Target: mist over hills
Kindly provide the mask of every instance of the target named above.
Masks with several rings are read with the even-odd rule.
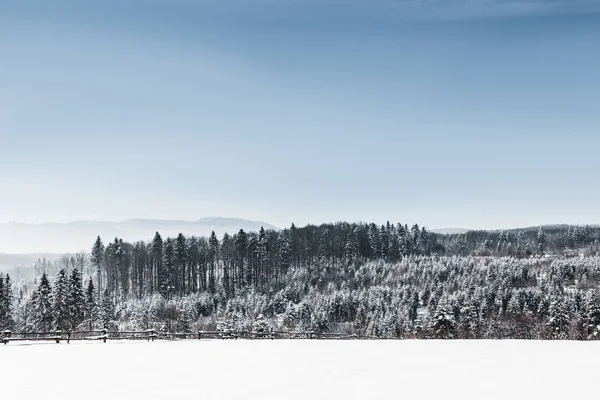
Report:
[[[150,240],[158,230],[164,236],[175,236],[180,233],[189,236],[208,236],[214,230],[217,235],[221,236],[226,232],[233,234],[241,229],[248,231],[256,231],[261,228],[278,230],[278,228],[269,223],[238,218],[208,217],[193,221],[175,220],[131,219],[119,222],[101,221],[78,221],[67,223],[51,223],[31,224],[10,222],[0,224],[0,253],[7,253],[24,255],[34,253],[59,253],[89,251],[96,237],[100,235],[105,242],[118,237],[127,241]]]

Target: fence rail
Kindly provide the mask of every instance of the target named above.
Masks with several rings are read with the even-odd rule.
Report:
[[[53,341],[57,343],[65,342],[69,343],[73,340],[98,340],[105,343],[109,340],[142,340],[153,341],[158,339],[162,340],[205,339],[262,339],[279,340],[306,339],[310,340],[337,339],[343,340],[362,339],[371,339],[373,338],[354,335],[344,335],[340,333],[325,333],[309,331],[303,332],[269,331],[199,331],[195,333],[162,332],[152,329],[141,331],[110,331],[103,329],[102,330],[78,331],[28,332],[14,332],[8,331],[0,332],[0,342],[5,343],[20,341]]]

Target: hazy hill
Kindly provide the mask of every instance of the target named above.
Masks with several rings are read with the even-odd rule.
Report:
[[[258,231],[261,226],[267,229],[279,229],[268,223],[236,218],[203,218],[195,221],[171,220],[133,219],[120,222],[96,221],[79,221],[68,223],[45,223],[39,224],[11,223],[0,224],[0,252],[16,254],[31,253],[55,253],[76,252],[90,249],[95,239],[99,234],[106,242],[118,237],[130,242],[140,240],[150,240],[158,230],[163,236],[175,236],[180,233],[186,235],[207,236],[214,230],[218,236],[222,236],[225,232],[234,233],[242,229],[246,231]]]
[[[439,234],[460,234],[465,233],[469,231],[469,229],[461,228],[442,228],[440,229],[432,229],[432,232]]]

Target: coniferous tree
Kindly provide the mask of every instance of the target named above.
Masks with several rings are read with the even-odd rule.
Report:
[[[447,300],[443,299],[436,307],[431,319],[430,326],[434,338],[441,339],[451,339],[456,337],[456,328],[454,315],[451,307]]]
[[[187,268],[187,248],[186,239],[184,235],[180,233],[177,237],[174,247],[174,262],[172,274],[173,278],[172,278],[174,286],[173,292],[180,294],[189,293],[188,288],[188,277],[189,279]]]
[[[61,269],[54,284],[53,299],[53,308],[54,320],[56,329],[63,330],[69,329],[69,321],[70,317],[68,300],[69,292],[69,284],[65,269]]]
[[[92,331],[94,327],[95,323],[97,319],[97,309],[96,294],[92,279],[90,278],[88,281],[85,293],[84,319],[86,322],[90,331]]]
[[[170,299],[175,291],[175,278],[176,272],[175,265],[176,267],[174,241],[168,238],[165,243],[163,255],[162,268],[161,288],[161,292],[165,298]]]
[[[561,299],[557,297],[551,304],[549,310],[549,314],[550,318],[548,324],[550,330],[550,334],[552,338],[559,339],[565,339],[568,337],[568,333],[570,324],[570,320],[563,303]]]
[[[236,283],[238,287],[244,287],[247,282],[246,279],[245,263],[246,257],[246,253],[248,245],[248,241],[247,236],[243,229],[240,229],[235,238],[236,259],[237,275]]]
[[[39,285],[31,298],[34,323],[37,328],[44,332],[52,330],[52,325],[54,321],[54,316],[52,292],[52,288],[45,272],[44,272],[41,277]]]
[[[415,291],[410,305],[409,312],[408,317],[409,315],[409,320],[414,324],[417,318],[418,314],[418,309],[420,305],[419,293]]]
[[[102,287],[102,268],[101,268],[104,256],[105,249],[100,236],[98,236],[92,248],[91,256],[91,260],[92,264],[95,268],[96,277],[97,281],[98,293],[101,293]]]
[[[161,236],[157,231],[151,244],[150,255],[150,275],[152,291],[153,292],[162,290],[162,280],[164,279],[163,264],[163,241]]]
[[[537,237],[538,245],[538,251],[541,256],[544,256],[546,251],[547,240],[546,236],[542,227],[540,227]]]
[[[106,289],[102,297],[101,308],[100,313],[101,321],[103,328],[107,329],[111,328],[116,318],[115,307],[114,299]]]
[[[219,242],[214,231],[212,231],[209,240],[209,244],[208,259],[209,267],[208,288],[210,292],[214,293],[216,289],[216,267],[218,259],[219,253]]]
[[[600,295],[597,290],[592,290],[588,295],[586,302],[586,307],[587,311],[586,318],[586,322],[589,339],[600,339]]]
[[[0,274],[0,331],[10,329],[11,313],[11,307],[12,299],[11,301],[12,291],[10,285],[10,279],[7,274],[6,286],[3,278]]]
[[[83,322],[85,314],[85,297],[83,289],[83,285],[81,272],[76,268],[74,268],[71,273],[68,284],[68,289],[67,302],[69,322],[68,327],[70,330],[74,330]]]

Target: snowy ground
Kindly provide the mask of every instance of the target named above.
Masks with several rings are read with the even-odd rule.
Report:
[[[83,343],[12,343],[0,346],[0,399],[78,400],[151,399],[290,399],[359,399],[363,400],[380,399],[540,399],[595,398],[600,356],[600,342],[452,341],[243,341],[212,341]]]

